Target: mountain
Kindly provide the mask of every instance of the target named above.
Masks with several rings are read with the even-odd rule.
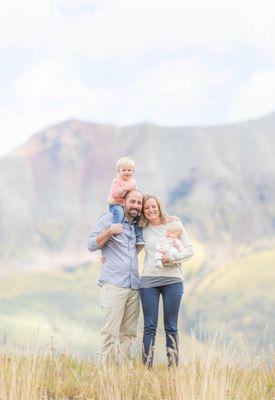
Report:
[[[98,269],[95,256],[86,250],[87,236],[101,212],[107,210],[107,197],[117,158],[128,154],[136,161],[136,177],[140,190],[158,195],[162,199],[168,212],[180,216],[192,238],[196,256],[185,264],[185,296],[182,318],[185,333],[202,328],[212,336],[223,325],[228,336],[244,333],[259,338],[263,345],[270,343],[275,334],[273,312],[275,300],[273,291],[275,255],[274,248],[275,234],[275,113],[261,119],[216,127],[160,127],[150,124],[122,127],[95,124],[73,120],[64,122],[36,134],[20,148],[0,160],[0,271],[1,275],[0,294],[0,323],[3,342],[9,336],[18,342],[20,335],[22,343],[38,331],[44,344],[53,336],[59,349],[64,345],[71,346],[78,351],[95,351],[100,323],[99,293],[96,284]]]
[[[0,160],[0,235],[1,243],[0,256],[1,268],[43,268],[56,262],[65,264],[73,261],[86,260],[90,257],[86,250],[86,237],[102,211],[107,209],[107,197],[110,184],[115,172],[115,163],[118,157],[128,155],[136,161],[136,177],[141,191],[157,194],[163,201],[168,211],[182,217],[192,235],[205,244],[211,254],[223,254],[242,245],[265,239],[268,243],[275,231],[275,113],[261,119],[235,124],[213,127],[160,127],[150,124],[122,127],[95,124],[72,120],[51,127],[35,135],[19,149]]]

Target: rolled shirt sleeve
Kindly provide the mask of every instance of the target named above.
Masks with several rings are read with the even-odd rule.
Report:
[[[88,250],[92,252],[93,251],[99,250],[100,248],[97,241],[97,236],[104,231],[110,226],[110,221],[108,217],[106,217],[106,214],[103,214],[99,219],[95,228],[89,235],[88,238],[87,246]]]

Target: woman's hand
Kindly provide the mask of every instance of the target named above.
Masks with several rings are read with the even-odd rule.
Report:
[[[168,216],[168,222],[176,222],[180,220],[176,215],[171,215],[173,216]]]

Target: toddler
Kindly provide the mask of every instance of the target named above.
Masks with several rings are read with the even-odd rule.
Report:
[[[109,205],[109,210],[113,215],[112,224],[122,223],[124,216],[124,209],[122,205],[125,196],[127,192],[137,188],[136,182],[133,177],[135,165],[133,160],[128,157],[122,157],[117,161],[116,166],[117,176],[112,182],[112,183],[108,199]],[[142,233],[142,228],[140,228],[138,218],[135,224],[136,242],[137,245],[144,244]]]
[[[183,233],[183,229],[182,225],[180,221],[174,221],[169,224],[167,230],[164,237],[160,239],[160,242],[156,245],[155,262],[155,266],[158,268],[163,268],[162,259],[163,253],[166,252],[168,256],[171,263],[174,263],[178,255],[184,248],[182,243],[180,239],[181,239]]]

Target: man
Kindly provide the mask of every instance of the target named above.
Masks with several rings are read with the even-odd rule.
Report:
[[[90,233],[88,240],[88,249],[91,251],[101,249],[104,262],[102,266],[98,283],[101,287],[101,304],[103,313],[101,334],[100,332],[99,361],[103,363],[109,359],[117,358],[118,350],[129,359],[131,355],[132,344],[137,334],[137,328],[140,304],[139,297],[139,291],[140,279],[138,271],[138,264],[136,246],[136,239],[134,225],[135,223],[134,218],[140,214],[142,206],[142,201],[143,197],[140,191],[136,190],[131,190],[125,197],[124,203],[125,215],[122,224],[112,224],[112,213],[106,213],[101,216],[98,222],[95,230]]]

